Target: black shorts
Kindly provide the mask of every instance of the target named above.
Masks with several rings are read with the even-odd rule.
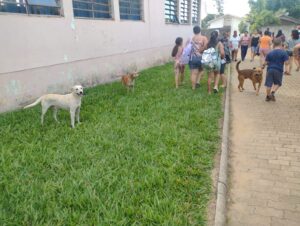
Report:
[[[222,64],[221,65],[220,70],[220,74],[224,74],[225,73],[225,69],[226,63]]]
[[[277,70],[271,69],[267,72],[265,83],[265,86],[269,88],[271,88],[273,85],[277,85],[281,86],[282,85],[282,81],[283,73]]]

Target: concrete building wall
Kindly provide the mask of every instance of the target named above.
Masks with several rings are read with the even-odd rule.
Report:
[[[192,35],[192,25],[165,24],[164,15],[164,0],[144,0],[144,21],[128,21],[120,20],[118,4],[118,0],[113,0],[114,20],[98,20],[73,18],[72,0],[63,0],[64,17],[0,13],[0,42],[2,46],[0,53],[0,112],[15,109],[45,93],[60,93],[69,92],[71,86],[80,83],[87,87],[116,80],[124,72],[143,69],[169,61],[172,47],[176,37],[181,36],[185,40]]]
[[[291,39],[291,31],[296,29],[297,31],[297,25],[293,24],[288,24],[290,25],[280,25],[270,26],[263,27],[260,29],[264,32],[267,28],[267,27],[271,30],[270,31],[275,33],[275,35],[279,32],[277,31],[281,29],[286,38],[286,40],[287,40]]]
[[[224,25],[224,18],[219,18],[221,19],[217,19],[211,22],[210,21],[209,29],[220,28],[222,28]]]
[[[231,35],[233,35],[233,32],[236,31],[239,33],[239,25],[242,20],[243,19],[236,18],[232,18],[231,25]]]

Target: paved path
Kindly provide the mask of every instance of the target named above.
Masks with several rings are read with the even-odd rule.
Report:
[[[277,102],[265,102],[265,89],[263,85],[259,96],[255,95],[252,84],[249,80],[245,81],[245,91],[241,94],[237,88],[237,76],[234,63],[231,90],[231,114],[229,174],[230,179],[229,192],[229,199],[227,213],[227,225],[232,226],[245,226],[249,225],[262,226],[300,226],[300,72],[293,71],[293,76],[285,76],[283,87],[280,88],[276,96]],[[258,65],[258,61],[251,64],[248,59],[245,63],[241,63],[240,68],[251,68]]]

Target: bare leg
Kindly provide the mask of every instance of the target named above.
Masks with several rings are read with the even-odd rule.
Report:
[[[198,76],[199,72],[198,69],[192,69],[191,71],[191,75],[192,89],[195,90]]]
[[[223,88],[226,87],[227,83],[227,78],[226,80],[225,74],[221,74],[220,76],[222,81],[222,86]]]
[[[180,72],[178,68],[176,68],[175,71],[175,84],[177,89],[179,86],[179,82],[180,84],[179,80]]]
[[[220,75],[219,73],[214,73],[215,78],[214,85],[214,90],[217,91],[218,91],[218,87]]]
[[[208,88],[208,94],[211,94],[211,82],[213,78],[213,72],[209,72],[208,75],[208,84],[207,82]]]
[[[290,57],[289,58],[289,63],[286,69],[286,73],[289,74],[291,73],[293,67],[293,63],[294,57],[292,56]]]

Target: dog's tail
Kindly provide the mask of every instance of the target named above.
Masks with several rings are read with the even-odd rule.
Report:
[[[42,101],[42,97],[39,98],[33,103],[24,107],[24,109],[36,106],[38,104]]]
[[[240,72],[239,66],[241,62],[242,61],[238,61],[236,65],[236,68],[237,72]]]

